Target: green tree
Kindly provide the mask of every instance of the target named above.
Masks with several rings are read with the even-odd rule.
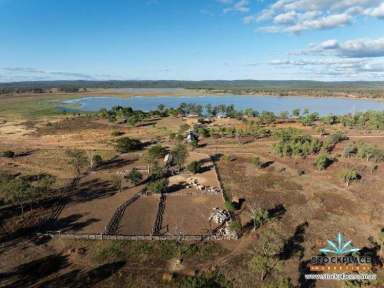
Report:
[[[258,229],[260,227],[267,221],[269,217],[269,213],[268,210],[264,209],[259,207],[260,208],[252,208],[251,211],[251,215],[254,226],[254,230]]]
[[[148,174],[150,174],[153,167],[153,166],[158,164],[158,161],[159,159],[164,157],[167,153],[167,152],[166,148],[165,148],[160,145],[154,145],[149,148],[144,158],[147,165]]]
[[[171,152],[173,157],[174,164],[181,170],[189,154],[186,146],[182,144],[177,144],[172,150]]]
[[[200,172],[201,170],[201,165],[200,161],[193,161],[187,165],[188,172],[189,170],[190,172],[195,174]]]
[[[169,182],[167,178],[161,178],[163,179],[154,180],[147,184],[147,190],[154,193],[165,193],[167,190]]]
[[[101,164],[102,166],[103,161],[102,157],[100,156],[102,155],[96,154],[92,156],[92,165],[91,165],[92,167],[90,168],[98,168]]]
[[[142,144],[141,141],[127,137],[123,137],[116,140],[116,150],[121,153],[126,153],[139,150],[142,148]]]
[[[249,266],[252,272],[259,274],[261,281],[264,281],[267,276],[273,271],[279,269],[278,265],[279,259],[278,255],[282,248],[282,242],[280,237],[272,230],[266,230],[261,236],[259,240],[258,246],[256,249],[256,254],[250,259]]]
[[[33,186],[35,197],[46,196],[46,195],[49,191],[56,181],[56,177],[53,176],[48,174],[42,174],[40,175],[39,175]]]
[[[300,115],[300,109],[295,109],[292,111],[292,115],[295,117],[299,117]]]
[[[1,193],[4,197],[5,201],[19,206],[21,211],[21,214],[24,215],[24,206],[26,201],[31,199],[32,193],[32,188],[30,184],[25,178],[21,177],[17,177],[2,184],[0,188]]]
[[[281,279],[275,280],[269,283],[264,286],[266,288],[292,288],[294,287],[289,278],[285,278]]]
[[[81,150],[67,150],[66,153],[67,157],[69,157],[69,162],[68,162],[74,169],[77,177],[79,177],[81,173],[81,169],[86,166],[88,165],[89,161],[87,156],[85,152]]]
[[[279,117],[282,119],[288,119],[289,115],[289,112],[285,111],[281,111],[283,112],[280,112]]]
[[[128,180],[133,184],[136,185],[140,183],[142,181],[143,177],[142,173],[136,168],[133,168],[127,176]]]

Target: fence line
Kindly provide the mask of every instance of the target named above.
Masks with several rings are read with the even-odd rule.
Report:
[[[163,241],[167,240],[182,241],[202,241],[225,240],[236,240],[238,239],[223,235],[173,235],[117,235],[95,234],[78,234],[62,233],[58,232],[56,233],[49,233],[43,234],[52,238],[65,239],[81,240],[79,239],[92,240],[98,240],[102,241],[105,240],[128,241]]]
[[[130,198],[116,209],[114,214],[109,222],[105,228],[105,233],[109,235],[112,234],[116,234],[118,230],[119,226],[119,224],[125,212],[126,208],[138,199],[140,198],[140,197],[143,193],[143,191],[140,191]]]
[[[218,170],[217,164],[213,157],[211,156],[210,155],[211,160],[213,163],[214,168],[216,176],[216,179],[218,183],[220,190],[221,188],[222,193],[219,193],[222,195],[224,203],[225,201],[226,203],[227,198],[226,200],[227,196],[226,193],[224,189],[224,185],[222,184],[222,180]]]
[[[160,199],[158,207],[158,209],[156,217],[152,230],[152,234],[157,235],[159,235],[162,228],[163,216],[165,209],[166,202],[166,198],[167,196],[163,193],[162,192]]]

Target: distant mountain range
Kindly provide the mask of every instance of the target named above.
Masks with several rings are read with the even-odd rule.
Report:
[[[0,83],[0,89],[33,89],[40,88],[44,89],[59,88],[192,88],[197,89],[199,88],[206,89],[274,89],[272,88],[283,89],[346,89],[384,89],[384,81],[357,81],[351,82],[347,81],[341,82],[302,81],[254,80],[236,80],[232,81],[218,80],[190,81],[165,80],[157,81],[148,80],[146,81],[87,81],[80,80],[78,81],[38,81],[22,82]]]

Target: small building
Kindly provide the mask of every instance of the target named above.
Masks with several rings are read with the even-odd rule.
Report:
[[[191,143],[195,141],[198,141],[199,139],[198,135],[191,129],[187,131],[186,136],[186,141],[187,143]]]

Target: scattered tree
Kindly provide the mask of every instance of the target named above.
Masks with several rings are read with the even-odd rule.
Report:
[[[187,168],[190,172],[195,174],[200,172],[201,170],[201,165],[200,161],[192,161],[192,162],[188,164]]]
[[[260,208],[252,208],[251,211],[252,215],[252,219],[254,226],[254,230],[258,229],[260,227],[267,221],[269,217],[269,213],[268,210],[264,209],[259,207]]]
[[[124,178],[122,174],[121,173],[117,173],[112,175],[112,179],[111,179],[113,187],[120,192],[122,192],[123,184],[123,178]]]
[[[174,163],[179,169],[180,170],[182,169],[185,162],[188,156],[188,151],[186,146],[182,144],[178,144],[172,149],[171,153],[172,153]]]
[[[93,154],[91,168],[97,168],[101,166],[103,162],[103,160],[101,156],[102,155],[96,154],[94,156]]]
[[[252,257],[249,263],[249,266],[252,272],[259,274],[261,281],[264,281],[267,276],[274,270],[278,270],[279,269],[278,265],[279,259],[278,255],[282,248],[282,242],[279,236],[273,231],[264,231],[259,240],[259,244],[256,251],[256,255]]]
[[[21,211],[21,214],[24,215],[24,206],[26,201],[31,199],[32,193],[32,188],[30,184],[25,178],[21,177],[16,177],[2,184],[0,188],[1,193],[4,197],[5,201],[19,206]]]
[[[169,182],[167,178],[163,178],[161,179],[155,180],[148,183],[147,187],[146,187],[148,191],[155,193],[165,193],[167,190]]]
[[[66,153],[67,157],[69,157],[69,163],[74,169],[77,177],[80,177],[81,171],[82,168],[88,165],[89,161],[84,151],[80,150],[67,150]]]

